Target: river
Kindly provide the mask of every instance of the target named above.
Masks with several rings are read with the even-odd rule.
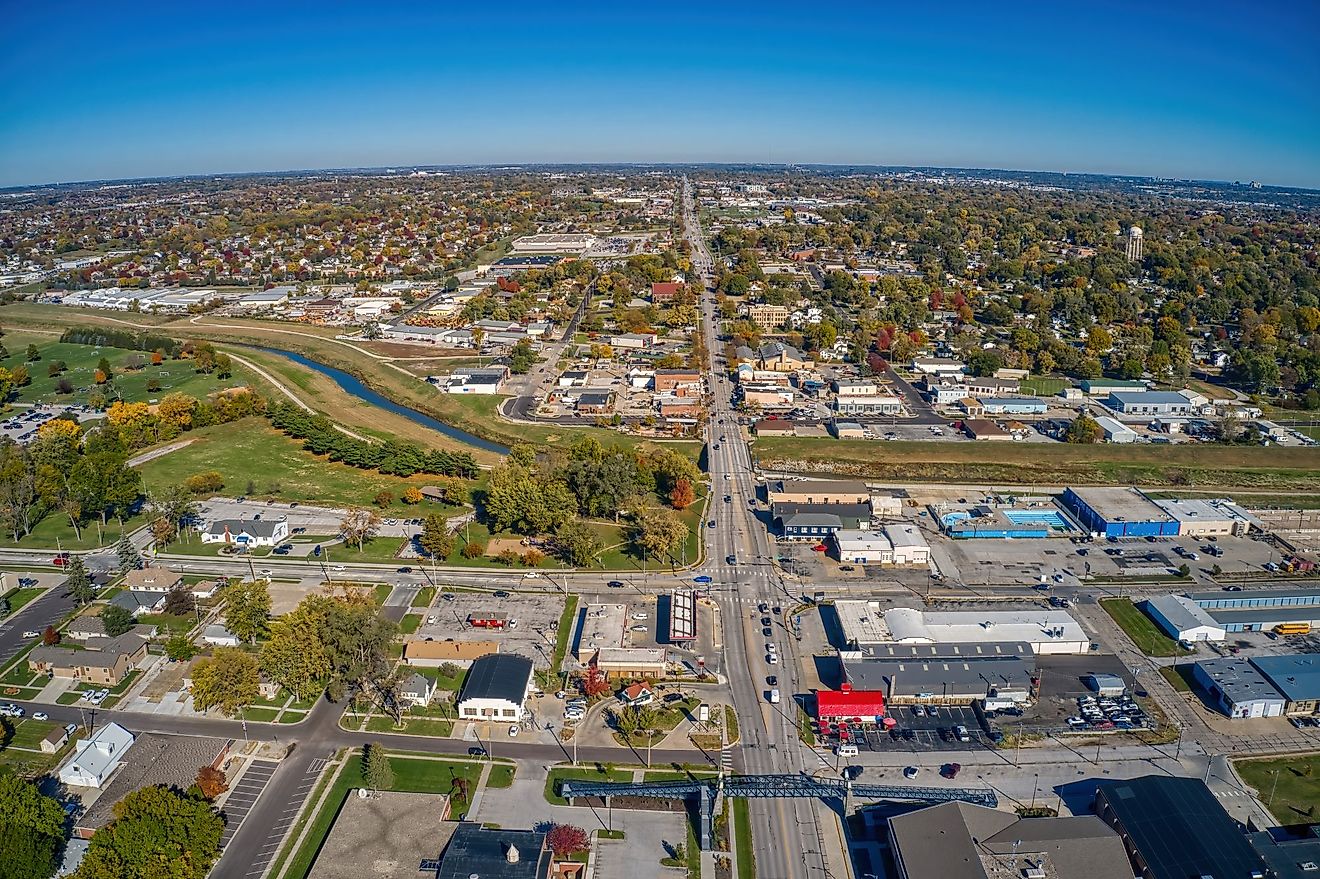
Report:
[[[461,442],[500,455],[507,455],[510,449],[447,424],[417,410],[401,405],[374,391],[350,373],[321,363],[296,353],[273,348],[261,347],[264,351],[282,356],[329,377],[344,391],[378,407],[385,409]]]

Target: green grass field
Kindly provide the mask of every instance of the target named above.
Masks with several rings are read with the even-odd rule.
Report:
[[[1320,809],[1320,753],[1303,756],[1292,755],[1276,759],[1235,761],[1234,766],[1243,780],[1259,792],[1259,799],[1283,826],[1313,824]]]
[[[899,482],[950,482],[1061,485],[1087,485],[1091,484],[1195,487],[1200,486],[1306,492],[1320,487],[1320,450],[1302,447],[1242,447],[1207,444],[1147,445],[924,441],[867,442],[863,440],[763,437],[755,440],[752,451],[759,465],[766,469],[824,471]]]
[[[89,397],[99,394],[109,400],[120,399],[131,402],[149,401],[178,391],[201,399],[218,390],[247,385],[251,377],[237,364],[230,379],[220,380],[215,375],[198,373],[190,360],[168,360],[157,366],[151,365],[149,353],[108,347],[103,348],[50,341],[49,337],[27,336],[18,332],[5,335],[4,343],[11,356],[0,360],[0,366],[10,369],[20,366],[28,367],[31,383],[19,390],[15,401],[30,403],[86,403]],[[108,359],[112,372],[111,382],[97,387],[93,376],[101,357]],[[56,385],[60,378],[67,378],[75,388],[71,394],[57,394]],[[125,364],[133,356],[145,357],[146,365],[140,370],[128,370]],[[59,376],[48,376],[49,365],[62,360],[69,368]],[[29,343],[36,344],[41,356],[38,361],[26,361],[26,348]],[[153,380],[160,383],[159,391],[147,391],[147,384]]]
[[[559,783],[567,779],[619,782],[632,781],[632,772],[598,766],[595,767],[565,768],[553,768],[548,775],[545,788],[545,800],[554,805],[567,805],[567,800],[560,796]]]
[[[734,833],[734,843],[737,862],[737,879],[755,879],[755,856],[753,850],[752,833],[748,808],[748,801],[744,798],[733,799]]]
[[[1032,376],[1020,382],[1020,388],[1023,393],[1032,394],[1038,396],[1056,396],[1061,390],[1074,384],[1066,378],[1060,378],[1040,376]]]
[[[1188,653],[1158,628],[1154,621],[1127,599],[1111,598],[1100,600],[1101,606],[1124,631],[1137,647],[1149,656],[1162,657],[1184,656]]]
[[[313,456],[301,448],[301,442],[287,438],[260,418],[249,419],[190,432],[185,437],[194,441],[188,446],[142,465],[141,471],[148,486],[180,483],[195,473],[216,470],[225,478],[225,494],[244,494],[251,480],[257,497],[291,501],[371,506],[376,493],[388,489],[395,497],[394,503],[384,514],[419,516],[440,508],[425,503],[410,507],[397,499],[407,487],[431,485],[436,477],[419,475],[406,479],[351,467]]]
[[[41,739],[49,732],[60,725],[52,721],[41,721],[25,718],[16,725],[9,747],[39,752]]]

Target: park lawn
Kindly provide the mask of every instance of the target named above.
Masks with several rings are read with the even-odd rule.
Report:
[[[253,377],[240,365],[235,362],[232,377],[221,380],[214,374],[199,373],[191,360],[167,360],[158,366],[150,365],[150,353],[117,348],[52,342],[48,338],[12,334],[4,339],[11,356],[0,360],[0,366],[10,369],[20,366],[28,367],[31,383],[19,389],[16,398],[18,402],[37,403],[85,404],[90,397],[98,394],[111,401],[142,402],[158,399],[170,393],[183,393],[201,399],[217,391],[249,385]],[[94,373],[102,356],[109,361],[112,374],[110,383],[95,385]],[[145,358],[146,366],[134,372],[126,368],[127,359],[135,355]],[[59,378],[67,378],[75,387],[71,394],[60,394],[55,391]],[[69,368],[59,376],[48,376],[49,364],[62,360]],[[29,342],[37,345],[41,360],[26,362],[26,349]],[[160,382],[159,391],[148,391],[146,385],[153,380]]]
[[[0,546],[37,549],[42,548],[70,550],[94,549],[103,546],[113,546],[121,537],[120,523],[112,519],[102,528],[98,528],[98,521],[91,522],[82,528],[80,535],[75,532],[67,517],[60,513],[51,512],[36,523],[31,532],[15,543],[12,532],[0,535]],[[145,514],[139,513],[124,520],[123,529],[130,532],[145,524]]]
[[[434,600],[436,593],[436,588],[432,586],[427,586],[419,589],[411,604],[411,608],[417,608],[428,609]]]
[[[1203,444],[1152,445],[922,441],[883,442],[813,438],[758,437],[753,443],[753,453],[760,468],[772,470],[816,470],[904,482],[942,482],[1032,484],[1176,485],[1266,489],[1294,492],[1320,488],[1320,449],[1305,447],[1256,447]]]
[[[52,721],[39,721],[27,718],[17,724],[8,747],[40,752],[40,742],[46,734],[60,725]]]
[[[1313,823],[1320,806],[1320,753],[1303,756],[1293,755],[1277,759],[1239,760],[1234,762],[1235,768],[1244,781],[1259,792],[1258,798],[1283,826]]]
[[[1176,641],[1164,634],[1152,620],[1128,599],[1111,598],[1100,600],[1101,606],[1124,631],[1136,646],[1150,657],[1171,657],[1188,655],[1188,652],[1179,646]]]
[[[655,708],[655,717],[653,729],[661,733],[668,733],[677,727],[679,723],[692,713],[702,701],[696,697],[691,697],[686,699]],[[646,747],[648,742],[647,736],[640,733],[635,733],[630,736],[616,731],[613,738],[621,744],[636,747]],[[661,737],[656,737],[657,742]]]
[[[323,545],[323,560],[346,564],[361,563],[406,563],[416,561],[411,559],[399,559],[398,554],[404,546],[406,538],[400,537],[377,537],[364,542],[360,550],[356,544],[337,544],[332,547]]]
[[[244,720],[259,722],[274,722],[279,714],[278,709],[262,707],[253,707],[249,706],[241,711],[241,716]]]
[[[421,624],[422,616],[418,614],[413,614],[409,613],[404,616],[399,625],[400,633],[405,635],[415,633]]]
[[[204,428],[187,433],[183,438],[193,440],[188,446],[145,463],[140,469],[148,485],[179,484],[194,474],[214,470],[220,472],[225,481],[224,494],[248,494],[257,498],[341,506],[371,506],[377,492],[390,491],[396,500],[383,514],[412,518],[432,511],[429,504],[407,506],[397,499],[407,487],[420,487],[433,483],[436,477],[420,474],[406,479],[336,463],[303,451],[302,444],[271,428],[264,418],[252,417],[229,424]],[[254,492],[245,491],[251,481]]]
[[[560,796],[559,783],[567,779],[618,782],[627,782],[632,780],[632,772],[606,767],[597,763],[594,767],[564,768],[563,767],[552,769],[548,775],[544,792],[545,800],[554,805],[567,805],[567,800]]]

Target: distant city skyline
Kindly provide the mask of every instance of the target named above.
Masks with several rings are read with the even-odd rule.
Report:
[[[149,3],[120,8],[78,3],[10,6],[10,39],[0,63],[0,186],[184,175],[455,164],[626,163],[794,163],[975,168],[1167,177],[1320,188],[1320,9],[1310,4],[1256,3],[1249,9],[1213,0],[1197,4],[1094,3],[1056,15],[960,2],[924,10],[855,4],[817,15],[796,5],[730,3],[636,8],[620,4],[554,8],[517,2],[452,10],[380,3],[358,9],[238,2],[217,10]]]

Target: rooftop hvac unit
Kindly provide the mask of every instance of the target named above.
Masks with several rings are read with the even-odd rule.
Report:
[[[1025,879],[1046,879],[1047,874],[1045,870],[1040,867],[1027,867],[1029,868],[1024,868],[1022,872]]]

